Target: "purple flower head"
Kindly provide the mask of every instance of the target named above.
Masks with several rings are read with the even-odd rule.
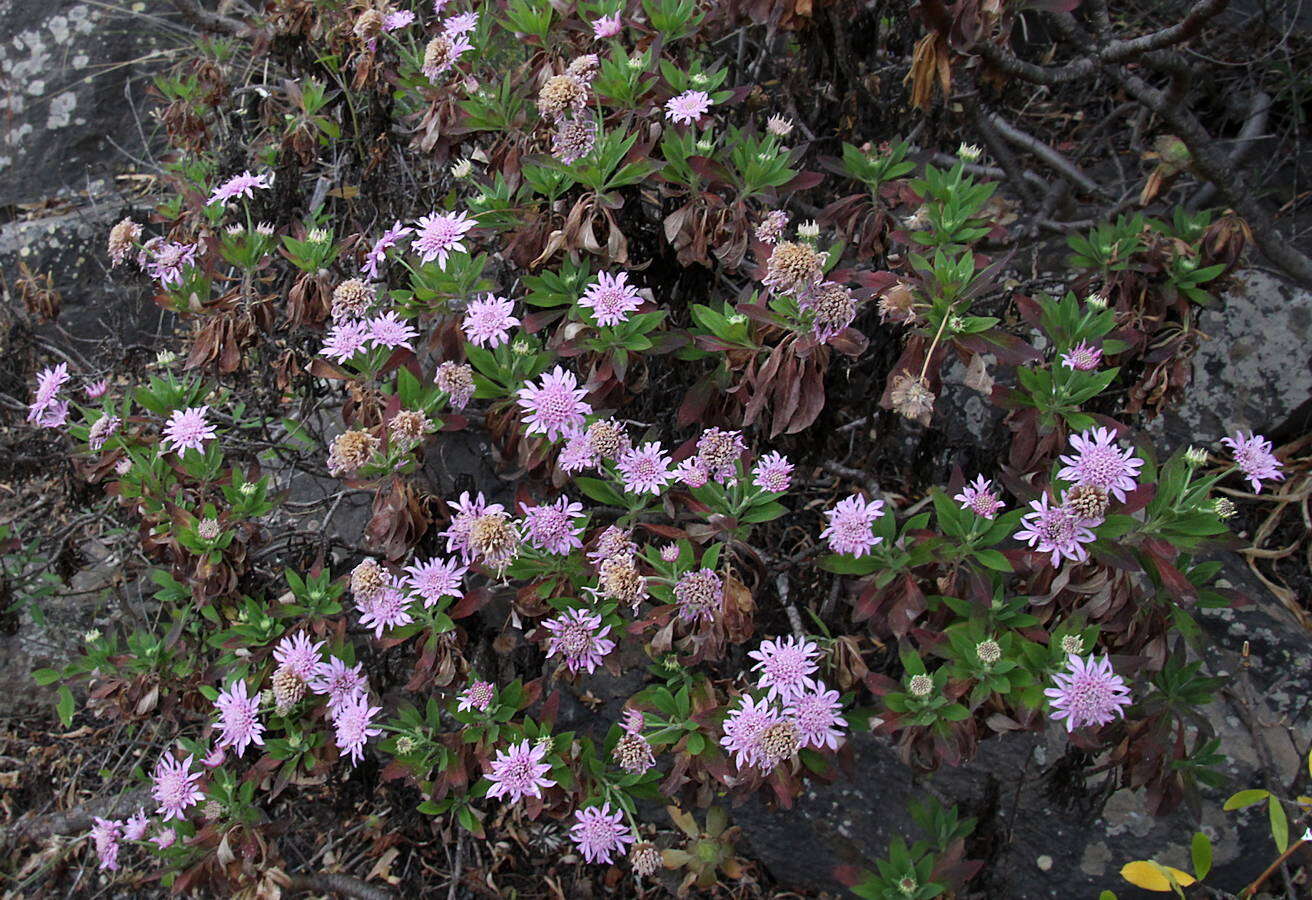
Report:
[[[271,186],[270,175],[266,173],[258,176],[254,175],[248,170],[241,174],[233,177],[215,189],[206,204],[222,203],[226,204],[230,200],[240,197],[248,199],[253,198],[253,189],[266,189]]]
[[[570,502],[567,497],[561,496],[554,503],[535,506],[521,505],[528,540],[531,545],[549,554],[566,555],[582,546],[580,536],[583,530],[582,526],[575,527],[575,521],[583,517],[583,505],[578,502]]]
[[[495,692],[495,687],[491,682],[483,681],[476,681],[467,687],[458,697],[458,711],[472,711],[485,712],[489,707]]]
[[[736,464],[747,448],[740,431],[732,430],[728,431],[715,427],[704,430],[697,442],[697,458],[705,468],[711,478],[721,484],[728,484],[733,482],[737,474]]]
[[[702,91],[688,90],[670,99],[666,104],[666,118],[675,123],[692,124],[702,117],[709,109],[713,101],[707,93]]]
[[[591,413],[591,406],[583,399],[587,393],[586,388],[579,388],[574,374],[558,366],[551,372],[542,374],[540,386],[529,381],[518,392],[518,405],[526,411],[522,421],[528,426],[526,430],[529,434],[542,433],[552,442],[561,436],[570,434],[581,428],[587,414]]]
[[[204,799],[204,792],[197,786],[202,773],[189,771],[195,757],[189,754],[184,760],[178,761],[167,750],[159,759],[152,776],[153,784],[151,790],[152,797],[161,804],[156,812],[162,816],[165,823],[171,819],[184,819],[186,809]]]
[[[1003,506],[1002,502],[991,487],[991,480],[987,480],[980,474],[974,482],[966,485],[961,492],[954,497],[961,509],[970,511],[985,519],[993,519]]]
[[[209,753],[202,759],[201,763],[203,767],[211,769],[222,766],[226,759],[226,750],[222,744],[216,743],[211,749]]]
[[[650,442],[639,447],[626,450],[617,460],[616,467],[620,474],[625,490],[631,494],[651,493],[658,496],[674,475],[670,470],[671,460],[662,451],[660,442]]]
[[[139,808],[137,812],[123,824],[123,838],[132,841],[138,841],[142,840],[151,822],[146,815],[143,808]]]
[[[339,757],[350,756],[353,765],[359,763],[363,757],[363,748],[368,737],[381,735],[383,730],[372,726],[372,719],[382,708],[369,706],[367,695],[362,692],[348,699],[336,709],[333,722],[335,730],[335,742],[339,750]]]
[[[753,484],[762,490],[774,493],[784,493],[789,489],[794,465],[784,456],[777,452],[772,452],[759,459],[753,471]]]
[[[594,548],[587,553],[588,560],[595,567],[600,567],[605,561],[617,556],[630,556],[636,553],[638,547],[631,539],[631,533],[613,525],[607,527],[597,539]]]
[[[645,718],[642,712],[632,708],[628,708],[623,711],[621,726],[624,732],[628,734],[637,734],[641,732],[645,726]]]
[[[334,324],[329,331],[320,353],[324,357],[342,362],[352,358],[363,349],[372,336],[370,324],[366,321],[344,320]]]
[[[426,46],[421,71],[434,84],[445,73],[451,70],[463,54],[473,48],[472,43],[463,35],[441,34],[430,41]]]
[[[385,631],[411,624],[414,620],[408,609],[411,601],[402,591],[398,582],[393,582],[386,585],[376,594],[366,599],[356,597],[357,608],[361,613],[360,621],[362,625],[373,628],[377,639],[381,639]]]
[[[1078,455],[1064,455],[1059,458],[1066,466],[1058,472],[1058,478],[1080,485],[1088,485],[1098,488],[1122,502],[1126,501],[1126,492],[1136,489],[1139,471],[1143,464],[1130,449],[1123,450],[1116,445],[1116,432],[1102,426],[1070,437],[1070,443]]]
[[[475,345],[485,347],[496,347],[508,341],[509,329],[520,324],[520,320],[512,315],[513,300],[495,296],[489,293],[483,299],[471,301],[467,306],[464,319],[461,326],[468,340]]]
[[[440,535],[447,538],[447,553],[460,552],[465,563],[469,562],[475,557],[469,541],[470,531],[474,522],[482,516],[506,512],[502,504],[488,504],[481,491],[472,501],[467,491],[463,492],[457,502],[446,501],[452,512],[449,528]]]
[[[542,789],[555,786],[556,782],[544,776],[551,770],[550,764],[543,761],[547,751],[546,744],[525,741],[499,752],[491,764],[491,772],[486,776],[493,786],[486,792],[489,797],[505,797],[513,803],[525,797],[542,798]]]
[[[145,244],[138,256],[138,263],[164,288],[177,287],[182,284],[184,268],[194,264],[197,250],[195,244],[185,244],[169,241],[156,236]]]
[[[104,396],[108,389],[109,383],[108,379],[102,378],[87,385],[84,390],[85,395],[88,400],[94,400],[99,399]]]
[[[1082,342],[1061,355],[1061,363],[1065,368],[1081,371],[1091,371],[1097,369],[1100,363],[1102,355],[1101,349],[1092,346],[1086,340]]]
[[[719,575],[709,568],[704,567],[700,569],[688,572],[681,576],[674,586],[673,591],[680,618],[686,622],[713,621],[723,606],[723,583]]]
[[[60,363],[55,366],[44,369],[37,375],[37,387],[31,406],[35,409],[42,409],[51,404],[69,379],[67,363]],[[29,421],[33,421],[30,414]]]
[[[98,817],[94,817],[94,823],[90,832],[99,861],[99,868],[105,870],[116,871],[119,867],[117,860],[119,849],[119,840],[121,836],[122,822],[115,820],[108,820]]]
[[[698,488],[704,486],[710,479],[710,474],[703,462],[698,457],[694,456],[682,460],[675,469],[675,476],[680,483],[692,488]]]
[[[375,243],[367,255],[365,264],[360,271],[371,280],[379,279],[380,267],[387,262],[387,251],[398,244],[401,239],[412,233],[413,229],[403,225],[398,219]]]
[[[569,165],[591,153],[595,145],[597,126],[595,121],[590,115],[575,118],[563,117],[558,120],[553,133],[551,151],[552,155],[564,165]]]
[[[623,853],[625,845],[633,843],[634,839],[629,829],[623,822],[624,813],[620,809],[612,813],[608,802],[599,807],[595,806],[577,810],[574,823],[569,833],[588,863],[613,863],[612,854],[617,851]]]
[[[671,543],[660,549],[660,556],[661,560],[667,563],[674,563],[679,559],[680,553],[680,549],[677,544]]]
[[[803,748],[838,750],[848,723],[841,715],[842,707],[839,692],[827,689],[823,683],[817,682],[816,689],[795,694],[785,707],[784,713],[795,721],[799,734],[799,743]]]
[[[753,701],[750,696],[745,695],[740,698],[740,705],[731,709],[723,724],[723,736],[720,741],[721,745],[734,755],[736,765],[740,770],[753,767],[769,772],[798,749],[798,732],[796,724],[783,715],[781,711],[767,700]]]
[[[591,309],[598,326],[610,326],[625,322],[631,313],[639,308],[643,301],[633,286],[627,284],[628,272],[621,272],[616,276],[602,271],[597,277],[597,281],[589,285],[579,300],[579,305]]]
[[[258,721],[259,705],[258,697],[249,697],[245,681],[238,679],[216,699],[215,705],[220,715],[218,726],[221,732],[220,745],[233,748],[238,756],[243,756],[246,748],[252,744],[262,746],[264,726]]]
[[[216,438],[216,430],[207,420],[208,405],[173,411],[163,431],[161,442],[165,450],[181,453],[187,449],[192,449],[203,452],[205,442]]]
[[[465,235],[476,223],[462,211],[452,214],[435,212],[418,220],[415,226],[416,234],[411,245],[412,249],[420,255],[422,262],[426,263],[436,259],[439,267],[444,270],[449,254],[455,252],[464,252],[468,250],[462,240]]]
[[[819,536],[827,539],[831,550],[839,554],[849,554],[858,557],[869,553],[870,549],[882,541],[882,537],[875,536],[871,530],[874,522],[883,516],[884,501],[867,501],[857,493],[837,503],[835,507],[825,512],[829,523]]]
[[[1096,537],[1090,528],[1100,523],[1096,520],[1082,518],[1062,505],[1051,505],[1046,494],[1039,499],[1030,502],[1033,511],[1023,516],[1021,520],[1021,529],[1014,533],[1016,539],[1025,541],[1038,552],[1051,553],[1051,562],[1054,567],[1060,565],[1063,558],[1082,563],[1088,556],[1087,549],[1083,545],[1094,541]]]
[[[774,210],[767,214],[756,228],[755,233],[755,238],[763,243],[773,245],[779,241],[789,221],[787,213],[781,210]]]
[[[1261,491],[1263,481],[1282,480],[1286,477],[1280,470],[1283,464],[1273,455],[1271,441],[1250,431],[1247,438],[1242,431],[1237,431],[1233,437],[1222,438],[1221,442],[1232,449],[1236,466],[1246,475],[1255,493]]]
[[[622,27],[620,12],[609,16],[602,16],[592,22],[592,29],[596,40],[608,39],[619,35]]]
[[[306,632],[299,632],[295,635],[284,637],[275,648],[273,655],[275,660],[283,667],[290,671],[303,681],[308,682],[313,679],[321,664],[321,651],[325,643],[321,641],[312,643]]]
[[[571,672],[576,674],[581,668],[590,674],[615,647],[615,642],[606,637],[611,627],[603,624],[600,616],[574,607],[556,618],[544,621],[543,626],[551,635],[548,641],[547,658],[560,655]]]
[[[356,697],[366,695],[368,688],[367,680],[362,673],[362,662],[350,667],[342,660],[336,657],[330,657],[328,661],[318,666],[314,678],[309,685],[314,693],[328,695],[327,709],[330,716],[335,715],[337,710]]]
[[[415,21],[415,14],[411,11],[407,10],[391,11],[384,18],[382,27],[384,32],[389,32],[401,29],[411,24]]]
[[[569,435],[557,459],[557,464],[561,471],[569,473],[580,471],[595,467],[601,459],[593,448],[586,432],[579,430]]]
[[[156,833],[150,839],[160,851],[164,850],[172,846],[176,839],[176,832],[170,828],[162,828]]]
[[[478,18],[478,12],[465,12],[450,17],[442,23],[443,34],[452,38],[468,34],[477,28]]]
[[[761,672],[757,678],[757,687],[767,690],[767,697],[772,700],[776,698],[786,702],[808,690],[815,690],[818,684],[812,676],[818,669],[815,659],[820,653],[819,648],[813,642],[791,637],[763,641],[757,650],[749,652],[748,656],[757,660],[752,670]]]
[[[402,347],[413,351],[413,345],[409,342],[418,336],[418,332],[405,321],[400,320],[396,312],[392,311],[369,320],[369,340],[376,346],[391,349]]]
[[[88,436],[88,445],[90,450],[95,451],[102,449],[107,440],[118,432],[122,424],[121,419],[117,416],[107,414],[101,417],[91,426]]]
[[[406,584],[409,589],[423,598],[425,608],[432,607],[445,597],[459,598],[463,597],[462,580],[468,568],[454,560],[444,560],[434,557],[425,562],[408,566],[405,570],[408,574]]]
[[[1074,653],[1068,657],[1068,668],[1053,675],[1055,687],[1046,689],[1045,693],[1051,700],[1053,720],[1065,719],[1068,732],[1086,725],[1103,725],[1124,714],[1122,707],[1130,705],[1129,690],[1122,678],[1114,672],[1106,655],[1100,660],[1091,656],[1087,661]]]

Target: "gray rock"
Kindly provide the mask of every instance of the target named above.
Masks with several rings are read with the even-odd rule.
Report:
[[[1197,327],[1210,339],[1202,341],[1194,360],[1193,381],[1181,405],[1150,425],[1171,449],[1187,443],[1210,443],[1239,428],[1267,433],[1278,429],[1295,410],[1312,398],[1312,356],[1309,352],[1309,338],[1312,334],[1312,293],[1262,270],[1248,269],[1236,275],[1236,286],[1222,295],[1219,306],[1201,311]]]

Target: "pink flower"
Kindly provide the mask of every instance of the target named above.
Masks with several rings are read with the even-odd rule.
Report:
[[[552,138],[551,155],[567,166],[588,155],[595,145],[597,127],[595,122],[591,117],[569,118],[562,117],[557,122]]]
[[[1013,534],[1016,539],[1025,541],[1033,548],[1042,553],[1051,552],[1051,565],[1058,566],[1063,558],[1082,563],[1089,555],[1083,545],[1096,539],[1089,527],[1099,524],[1097,520],[1083,519],[1062,505],[1052,506],[1046,494],[1038,500],[1029,502],[1033,510],[1021,518],[1021,529]]]
[[[435,212],[418,220],[416,224],[416,234],[411,245],[412,249],[419,254],[423,263],[437,259],[439,268],[444,270],[449,254],[455,252],[464,252],[468,250],[462,240],[465,235],[476,223],[462,211],[452,214]]]
[[[238,678],[226,692],[220,694],[215,703],[220,715],[218,726],[222,734],[220,742],[221,746],[234,748],[238,756],[243,756],[246,748],[252,744],[262,746],[264,742],[262,735],[265,727],[258,721],[259,705],[258,697],[248,697],[246,682]]]
[[[369,339],[377,346],[391,349],[402,347],[414,351],[410,341],[419,336],[418,332],[406,322],[399,319],[397,313],[393,311],[373,318],[369,322]]]
[[[510,328],[520,325],[520,320],[512,315],[513,303],[511,299],[494,296],[489,293],[481,300],[474,300],[468,304],[461,327],[469,341],[477,346],[496,347],[507,342]]]
[[[1101,349],[1092,346],[1085,340],[1061,355],[1061,363],[1065,368],[1081,371],[1091,371],[1098,368],[1102,354]]]
[[[613,525],[606,528],[597,539],[594,548],[587,553],[587,558],[592,565],[599,568],[606,560],[619,556],[636,554],[637,546],[630,538],[630,533]]]
[[[616,276],[603,272],[598,274],[597,281],[589,286],[579,300],[579,305],[591,309],[598,326],[610,326],[625,322],[628,318],[629,314],[639,308],[643,301],[634,288],[627,284],[628,272],[621,272]]]
[[[349,756],[355,765],[363,759],[363,748],[368,737],[382,735],[382,729],[371,726],[373,717],[381,711],[381,707],[369,707],[367,695],[360,693],[348,699],[338,707],[333,721],[335,729],[335,742],[339,750],[339,757]]]
[[[732,483],[736,479],[737,471],[737,463],[747,448],[740,431],[733,430],[727,431],[714,426],[704,431],[697,441],[697,457],[711,478],[722,484]]]
[[[575,816],[575,822],[569,833],[588,863],[613,863],[612,854],[617,851],[622,853],[625,845],[633,843],[634,839],[629,829],[623,822],[623,810],[611,812],[608,802],[600,807],[595,806],[577,810]]]
[[[220,202],[225,203],[237,197],[252,199],[254,189],[266,189],[271,186],[269,173],[256,176],[248,170],[239,175],[235,176],[215,189],[206,204],[212,204]]]
[[[971,511],[982,518],[992,520],[1003,505],[1000,499],[991,489],[991,480],[987,480],[980,474],[973,483],[967,484],[959,494],[955,495],[953,499],[959,503],[961,509]]]
[[[477,12],[467,12],[452,16],[442,23],[443,33],[447,36],[453,38],[470,33],[477,28],[478,16]]]
[[[1102,426],[1070,437],[1070,444],[1078,452],[1077,456],[1062,455],[1059,460],[1066,466],[1058,472],[1058,478],[1077,484],[1093,486],[1124,502],[1128,491],[1133,491],[1137,485],[1137,478],[1144,461],[1134,457],[1133,450],[1117,448],[1115,432]]]
[[[381,639],[385,631],[411,624],[413,619],[408,610],[410,599],[405,596],[398,584],[387,584],[375,595],[367,599],[357,598],[357,608],[361,613],[360,621],[362,625],[373,628],[377,639]]]
[[[547,658],[560,655],[571,672],[576,674],[581,668],[590,674],[615,647],[615,642],[606,638],[611,626],[603,625],[601,616],[575,608],[567,611],[557,618],[544,621],[542,626],[552,635],[548,642]]]
[[[176,833],[171,829],[163,828],[149,839],[162,851],[173,845],[176,839]]]
[[[786,702],[807,690],[816,690],[817,683],[811,676],[819,669],[814,659],[820,652],[815,643],[793,637],[762,641],[757,650],[749,652],[748,656],[759,661],[751,668],[760,672],[757,678],[757,687],[767,690],[767,697],[772,700],[776,698]]]
[[[723,584],[721,578],[712,569],[704,567],[698,570],[688,572],[681,576],[674,586],[673,591],[680,618],[688,622],[695,622],[699,620],[712,621],[723,606]]]
[[[226,752],[222,744],[216,743],[211,749],[209,753],[202,759],[201,763],[203,767],[212,769],[221,766],[226,759]]]
[[[423,598],[425,608],[429,608],[436,604],[444,597],[463,598],[462,580],[467,571],[467,567],[453,560],[445,560],[435,557],[424,563],[408,566],[405,570],[408,574],[406,581],[408,588]]]
[[[767,733],[781,725],[786,721],[778,709],[766,700],[755,701],[749,696],[745,695],[740,698],[740,705],[731,709],[723,724],[723,736],[719,743],[734,756],[736,765],[740,770],[755,766],[766,770],[774,768],[782,758],[777,755],[764,739]]]
[[[642,712],[632,708],[624,709],[621,726],[626,734],[637,734],[641,732],[645,726],[645,718]]]
[[[400,240],[412,233],[413,229],[404,225],[398,220],[375,243],[367,255],[365,263],[361,270],[370,280],[376,280],[379,276],[380,266],[387,262],[387,250],[397,245]]]
[[[491,682],[483,681],[476,681],[467,687],[458,697],[458,711],[474,711],[485,712],[489,707],[494,696],[495,688]]]
[[[195,757],[191,755],[180,761],[175,759],[169,752],[165,752],[158,761],[153,774],[152,797],[161,804],[156,812],[162,815],[165,822],[171,819],[184,819],[186,809],[204,799],[204,792],[197,786],[202,773],[189,771]]]
[[[61,363],[53,367],[49,367],[38,373],[38,385],[28,412],[27,421],[42,427],[57,427],[63,424],[67,418],[68,402],[56,400],[58,393],[69,379],[66,363]]]
[[[839,554],[850,554],[857,558],[868,553],[872,547],[882,542],[882,537],[875,536],[871,530],[874,522],[883,516],[884,502],[877,500],[868,502],[858,494],[854,494],[838,503],[834,508],[825,512],[830,524],[820,533],[820,538],[828,538],[830,549]]]
[[[166,241],[160,237],[156,237],[144,244],[138,256],[138,264],[142,266],[152,278],[156,279],[163,288],[177,287],[182,284],[184,268],[194,264],[197,249],[195,245]]]
[[[710,473],[700,459],[694,456],[681,460],[675,470],[675,476],[680,483],[692,488],[698,488],[704,486],[710,479]]]
[[[342,362],[354,357],[371,337],[370,323],[363,321],[344,320],[336,323],[330,329],[320,353],[324,357]]]
[[[616,467],[621,476],[625,490],[632,494],[650,493],[658,496],[673,476],[670,470],[671,460],[662,451],[660,442],[650,442],[638,448],[631,448],[622,453],[616,463]]]
[[[314,679],[308,684],[314,693],[328,695],[327,709],[331,717],[348,702],[366,693],[368,689],[366,677],[362,674],[362,663],[358,663],[353,667],[348,667],[344,661],[336,657],[330,657],[327,662],[318,665]]]
[[[207,422],[208,405],[173,411],[163,431],[161,442],[165,450],[181,453],[188,448],[203,452],[205,442],[216,438],[216,429]]]
[[[472,44],[464,35],[452,35],[442,34],[430,41],[426,46],[421,71],[431,82],[435,83],[446,72],[452,69],[464,53],[472,49]]]
[[[778,242],[789,221],[787,213],[781,210],[774,210],[767,214],[755,230],[755,238],[763,243],[772,245]]]
[[[384,18],[382,27],[385,32],[394,31],[412,24],[415,20],[415,14],[411,11],[407,10],[391,11]]]
[[[754,477],[753,484],[762,490],[773,493],[784,493],[789,489],[791,482],[791,477],[794,467],[784,456],[777,452],[773,452],[760,458],[753,472]]]
[[[122,823],[116,820],[108,820],[98,817],[94,817],[94,823],[90,833],[99,861],[99,868],[105,870],[116,871],[119,867],[117,860]]]
[[[88,445],[90,450],[95,451],[102,449],[107,440],[118,432],[122,423],[119,417],[112,415],[103,415],[90,428],[88,436]]]
[[[552,373],[543,373],[540,387],[530,381],[518,391],[518,405],[527,412],[522,420],[527,426],[527,434],[542,433],[552,442],[562,435],[570,434],[582,427],[585,416],[591,412],[591,406],[583,399],[587,392],[585,388],[578,388],[575,375],[557,365]]]
[[[321,663],[321,651],[326,642],[321,641],[312,643],[305,632],[299,632],[295,635],[284,637],[274,649],[273,658],[283,667],[289,670],[303,681],[308,682],[314,677]]]
[[[491,764],[491,772],[486,776],[493,786],[486,792],[489,797],[505,797],[513,803],[525,797],[542,798],[542,789],[555,786],[555,780],[544,777],[551,768],[550,763],[543,762],[548,748],[542,743],[531,744],[526,740],[498,753]]]
[[[567,497],[561,496],[554,503],[535,506],[521,505],[528,540],[531,545],[547,553],[558,555],[567,555],[574,549],[582,548],[582,542],[579,537],[583,530],[582,526],[575,527],[575,521],[583,517],[583,505],[578,502],[570,502]]]
[[[597,453],[593,450],[585,431],[578,431],[568,436],[564,447],[558,457],[557,464],[561,471],[570,473],[585,470],[596,466],[600,459]]]
[[[1221,442],[1232,449],[1235,463],[1248,479],[1254,491],[1260,493],[1263,480],[1282,480],[1286,477],[1280,470],[1283,464],[1272,454],[1272,442],[1250,431],[1246,439],[1242,431],[1237,431],[1233,437],[1222,438]]]
[[[616,12],[614,15],[600,17],[592,23],[594,38],[598,40],[607,39],[618,36],[622,28],[620,12]]]
[[[139,808],[137,812],[124,823],[123,828],[123,838],[132,841],[141,841],[150,824],[149,820],[145,814],[143,808]]]
[[[680,549],[677,544],[671,543],[660,549],[660,558],[667,563],[674,563],[679,559],[680,553]]]
[[[463,409],[473,397],[476,389],[472,371],[469,365],[452,361],[445,361],[440,364],[435,372],[434,381],[438,388],[448,394],[450,404],[453,409]]]
[[[88,400],[94,400],[99,399],[104,396],[108,389],[109,383],[108,379],[103,378],[89,384],[85,388],[85,395]]]
[[[842,706],[839,692],[827,689],[823,683],[817,682],[815,689],[797,694],[787,703],[784,713],[795,721],[799,734],[799,742],[802,747],[837,750],[843,738],[848,723],[841,715]]]
[[[675,123],[692,124],[702,117],[709,110],[712,100],[706,92],[690,90],[669,99],[666,105],[666,117]]]
[[[1122,678],[1114,672],[1107,657],[1098,660],[1091,656],[1087,661],[1073,653],[1068,658],[1068,669],[1053,675],[1055,687],[1046,689],[1044,693],[1051,699],[1053,720],[1065,719],[1068,731],[1087,725],[1103,725],[1123,715],[1122,707],[1130,705],[1129,690]]]
[[[506,509],[500,504],[488,504],[481,491],[473,501],[467,492],[463,492],[457,502],[446,501],[453,512],[448,530],[439,534],[447,538],[447,553],[453,553],[459,551],[464,562],[470,562],[474,555],[469,543],[469,537],[474,521],[485,515],[504,513]]]

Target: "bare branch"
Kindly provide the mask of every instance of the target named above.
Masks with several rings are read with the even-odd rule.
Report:
[[[1145,53],[1177,45],[1195,36],[1206,22],[1225,9],[1230,0],[1198,0],[1182,20],[1177,24],[1137,38],[1112,41],[1098,53],[1099,60],[1109,63],[1129,61]]]
[[[1009,142],[1034,154],[1060,175],[1088,193],[1105,197],[1110,196],[1109,192],[1097,184],[1058,151],[1013,125],[995,113],[985,113],[984,115],[990,125],[994,128]]]

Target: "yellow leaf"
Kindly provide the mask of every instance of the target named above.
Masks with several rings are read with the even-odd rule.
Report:
[[[1135,861],[1126,864],[1121,870],[1121,876],[1130,883],[1145,890],[1157,892],[1169,892],[1173,890],[1172,879],[1180,886],[1185,887],[1195,883],[1194,877],[1184,871],[1150,861]]]

